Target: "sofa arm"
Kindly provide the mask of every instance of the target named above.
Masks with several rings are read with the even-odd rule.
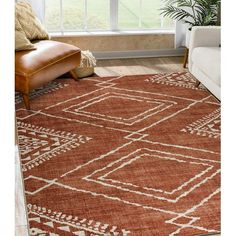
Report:
[[[192,27],[190,40],[189,44],[189,48],[202,47],[215,47],[219,46],[221,38],[221,27],[219,26],[195,26],[193,27]]]
[[[191,59],[192,52],[194,48],[199,47],[219,47],[221,40],[221,27],[219,26],[194,26],[191,31],[191,35],[189,43],[189,69],[191,73],[192,62]]]

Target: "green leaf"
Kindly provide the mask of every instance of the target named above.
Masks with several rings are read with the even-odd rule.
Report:
[[[217,19],[217,14],[218,8],[221,2],[221,0],[163,0],[164,3],[165,1],[165,6],[161,9],[161,13],[164,17],[168,17],[177,20],[181,20],[188,24],[193,25],[191,26],[198,25],[213,25],[216,23]]]

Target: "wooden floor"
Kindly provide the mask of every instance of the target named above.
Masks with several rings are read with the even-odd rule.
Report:
[[[97,66],[94,72],[99,76],[117,76],[121,75],[144,74],[151,74],[163,72],[170,72],[183,71],[187,70],[183,68],[183,57],[169,57],[165,58],[151,58],[129,59],[103,60],[97,61]],[[16,151],[16,210],[16,220],[15,229],[16,231],[15,236],[29,236],[28,232],[26,211],[25,204],[21,174],[19,162],[19,153],[20,152]],[[217,235],[210,235],[213,236],[219,236]]]
[[[106,60],[99,60],[97,63],[97,67],[95,71],[97,75],[102,76],[124,75],[141,74],[150,74],[164,72],[171,72],[182,71],[187,70],[183,68],[183,57],[169,57],[167,58],[148,58],[132,59],[128,59]]]

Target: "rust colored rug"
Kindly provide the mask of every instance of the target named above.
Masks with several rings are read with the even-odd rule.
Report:
[[[195,88],[195,80],[186,72],[180,73],[113,77],[94,77],[76,81],[69,79],[56,80],[47,86],[34,91],[31,97],[31,111],[25,110],[20,97],[16,95],[16,107],[17,123],[29,223],[31,235],[48,236],[152,236],[179,235],[183,236],[202,235],[220,232],[220,103],[203,87]]]

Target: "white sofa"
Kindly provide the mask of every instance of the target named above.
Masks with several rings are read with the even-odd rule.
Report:
[[[192,28],[190,40],[189,45],[189,70],[192,75],[201,83],[213,94],[220,100],[221,100],[220,90],[221,86],[221,49],[220,45],[221,41],[221,26],[196,26]]]

